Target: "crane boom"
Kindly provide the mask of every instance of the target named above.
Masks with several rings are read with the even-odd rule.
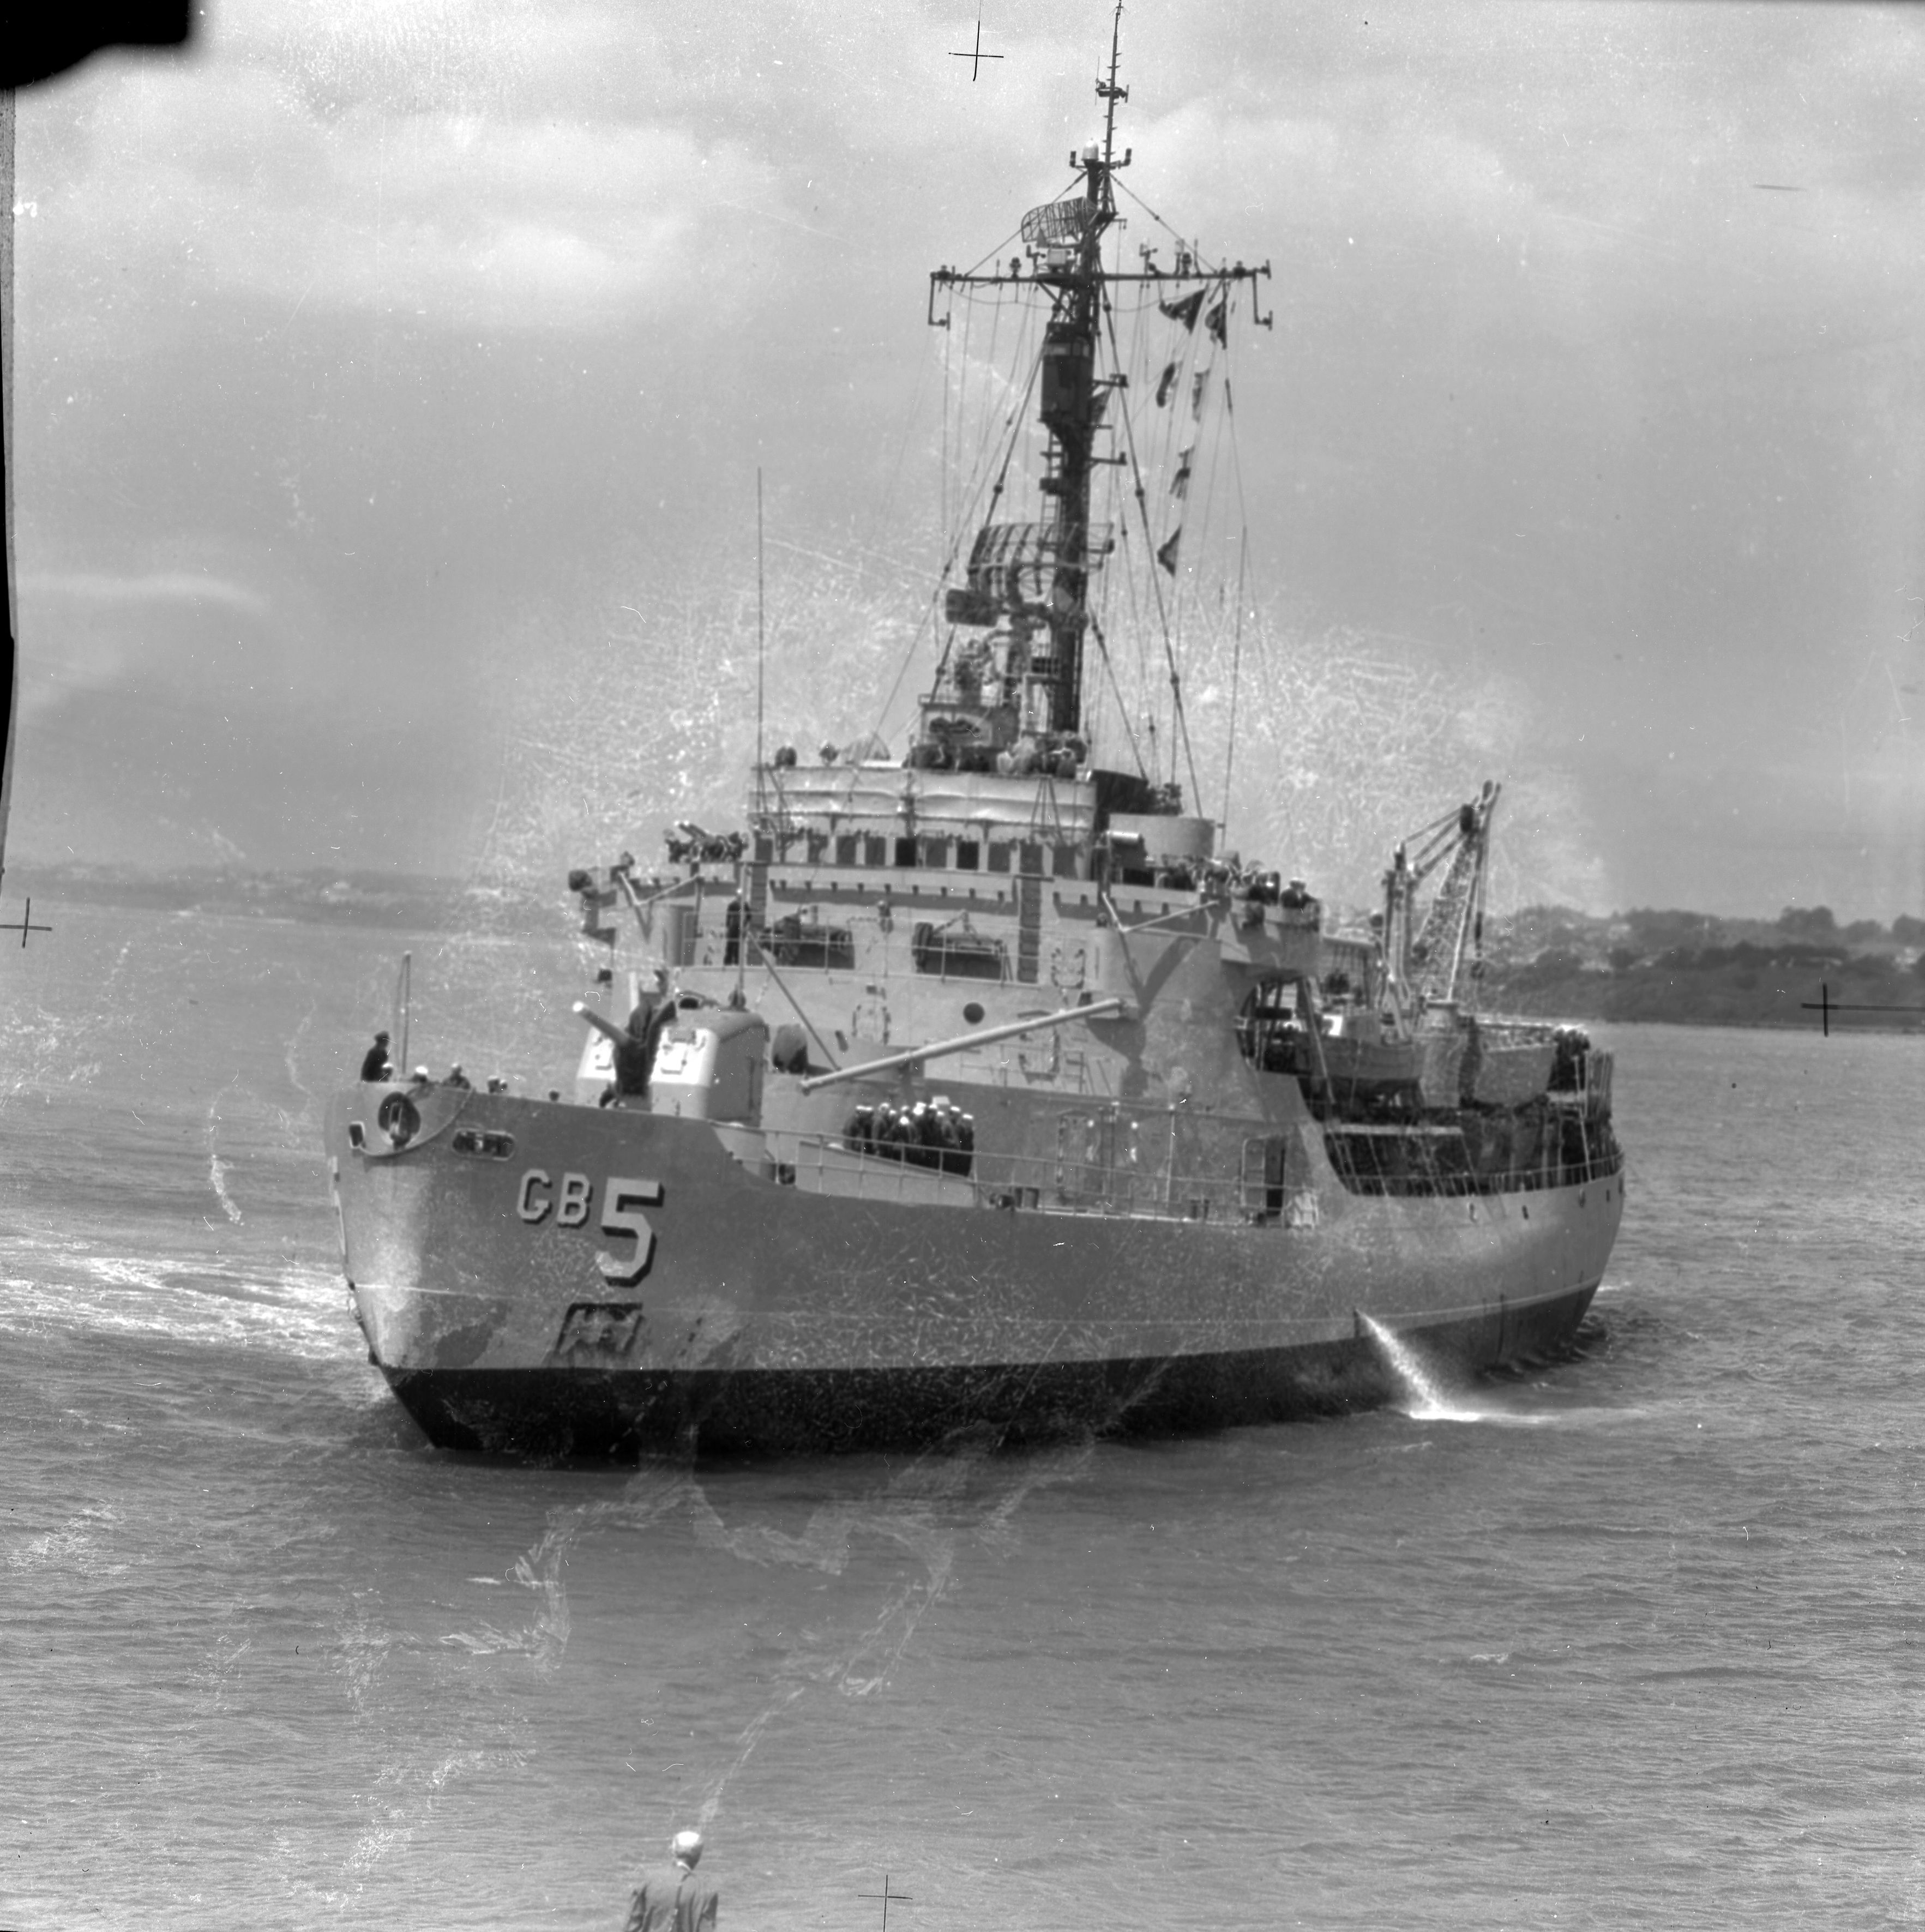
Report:
[[[1483,908],[1488,866],[1490,825],[1501,787],[1486,781],[1478,797],[1423,830],[1398,848],[1386,880],[1385,960],[1389,986],[1396,1006],[1415,1009],[1456,1000],[1467,964],[1474,971],[1481,949]],[[1417,887],[1441,866],[1446,869],[1414,933]]]

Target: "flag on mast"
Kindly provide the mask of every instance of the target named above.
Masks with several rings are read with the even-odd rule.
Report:
[[[1160,303],[1159,306],[1162,314],[1180,322],[1186,330],[1193,330],[1203,303],[1205,291],[1200,288],[1188,296],[1174,302]]]

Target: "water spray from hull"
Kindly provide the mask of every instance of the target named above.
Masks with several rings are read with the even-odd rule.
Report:
[[[1431,1419],[1457,1414],[1415,1352],[1389,1329],[1372,1316],[1359,1312],[1358,1320],[1378,1346],[1393,1371],[1409,1394],[1410,1401],[1407,1412],[1416,1419]]]

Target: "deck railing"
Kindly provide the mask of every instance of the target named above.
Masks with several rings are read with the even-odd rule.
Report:
[[[800,1136],[778,1178],[805,1191],[902,1204],[979,1206],[1006,1210],[1163,1220],[1225,1220],[1291,1227],[1315,1226],[1321,1219],[1312,1171],[1291,1136],[1249,1136],[1244,1142],[1240,1173],[1184,1174],[1159,1163],[1127,1133],[1066,1142],[1054,1156],[975,1153],[907,1148],[898,1156],[844,1136]],[[1582,1159],[1547,1158],[1531,1166],[1478,1174],[1433,1159],[1414,1169],[1364,1171],[1342,1150],[1327,1149],[1337,1180],[1351,1194],[1411,1198],[1482,1198],[1589,1184],[1619,1174],[1623,1157],[1615,1144],[1588,1148]]]

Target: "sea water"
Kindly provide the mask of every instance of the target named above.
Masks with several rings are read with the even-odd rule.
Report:
[[[1582,1353],[1527,1376],[1458,1385],[1355,1418],[1152,1443],[1081,1441],[1012,1454],[973,1441],[925,1454],[609,1470],[514,1466],[429,1450],[366,1360],[341,1282],[319,1128],[323,1100],[387,1020],[399,947],[415,952],[411,1058],[566,1086],[580,968],[566,938],[445,940],[265,920],[55,907],[52,934],[4,958],[0,1025],[0,1924],[11,1928],[610,1928],[671,1830],[699,1824],[726,1928],[880,1927],[886,1880],[895,1927],[1900,1926],[1925,1915],[1918,1658],[1925,1041],[1652,1028],[1609,1028],[1630,1186],[1624,1226]]]

